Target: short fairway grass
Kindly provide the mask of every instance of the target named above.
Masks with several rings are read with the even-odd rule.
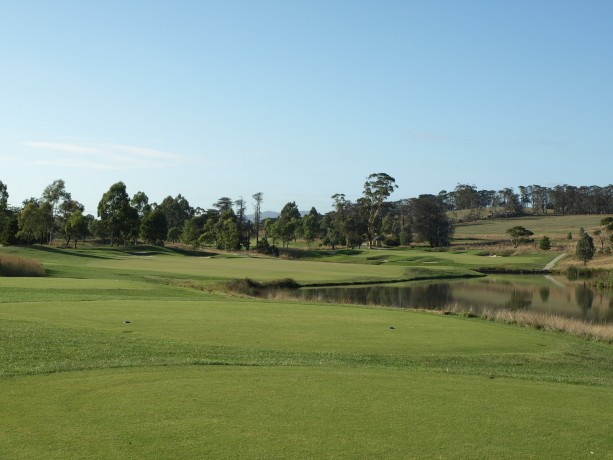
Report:
[[[610,457],[610,415],[602,406],[612,398],[608,388],[535,383],[520,380],[446,375],[400,370],[388,370],[294,367],[199,367],[189,367],[82,372],[12,379],[2,384],[3,436],[1,443],[4,458],[205,458],[580,458],[596,454],[595,458]],[[23,406],[29,402],[37,410],[23,411]]]
[[[549,262],[556,257],[557,253],[539,252],[517,255],[513,257],[494,257],[479,255],[480,251],[452,250],[445,252],[434,252],[425,248],[399,249],[318,251],[310,260],[290,260],[240,256],[213,255],[206,257],[191,257],[179,255],[170,250],[145,248],[139,251],[102,250],[42,250],[38,248],[5,248],[18,254],[40,259],[53,277],[60,277],[94,279],[99,278],[130,280],[197,280],[207,283],[223,280],[249,277],[261,280],[269,280],[290,277],[303,284],[357,283],[412,279],[416,277],[442,277],[475,276],[474,270],[485,269],[540,270]]]
[[[476,319],[390,309],[256,300],[231,296],[200,288],[230,277],[276,278],[291,271],[302,281],[354,280],[396,276],[406,271],[406,264],[330,263],[227,257],[194,257],[164,252],[148,257],[118,251],[85,250],[77,256],[60,251],[20,250],[24,254],[42,254],[41,259],[53,276],[41,279],[0,278],[0,458],[452,458],[613,458],[613,346],[566,336]]]

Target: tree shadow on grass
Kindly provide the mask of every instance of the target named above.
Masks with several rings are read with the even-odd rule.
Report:
[[[112,254],[139,256],[168,255],[174,254],[191,257],[209,257],[219,255],[214,253],[201,251],[177,248],[151,246],[149,245],[135,246],[105,247],[92,250],[86,250],[89,252],[82,252],[77,249],[63,248],[57,248],[49,246],[44,246],[34,245],[27,248],[49,253],[65,255],[84,258],[99,259],[113,259]],[[92,254],[93,251],[98,252],[98,254]]]
[[[96,255],[85,253],[78,252],[74,252],[68,249],[63,249],[45,246],[28,246],[29,249],[56,254],[66,255],[71,256],[84,258],[101,259],[108,259],[111,257],[106,256]]]
[[[311,260],[316,259],[328,259],[332,256],[349,256],[360,255],[363,251],[352,249],[341,249],[333,250],[313,249],[291,248],[279,248],[279,255],[282,257],[292,259],[307,259]]]
[[[207,252],[198,250],[194,250],[178,248],[164,248],[165,251],[185,256],[196,257],[207,257],[218,256],[219,254],[211,252]]]

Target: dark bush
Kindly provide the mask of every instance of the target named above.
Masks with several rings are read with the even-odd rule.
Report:
[[[397,237],[389,237],[391,238],[386,238],[384,241],[384,245],[388,247],[395,247],[400,246],[400,239]]]
[[[569,280],[586,279],[590,279],[594,273],[593,269],[571,265],[567,270],[567,277]]]
[[[268,241],[265,237],[263,239],[259,241],[258,245],[256,248],[256,252],[260,254],[273,256],[274,257],[279,257],[279,249],[274,245],[269,245]]]
[[[232,292],[252,296],[260,296],[264,291],[271,290],[275,290],[296,289],[300,287],[300,284],[291,278],[286,278],[267,281],[262,282],[254,280],[250,278],[245,278],[243,279],[230,281],[227,285],[227,289]]]

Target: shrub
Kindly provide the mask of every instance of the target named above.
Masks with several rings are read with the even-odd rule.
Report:
[[[395,247],[400,246],[400,240],[398,237],[392,236],[394,237],[389,237],[384,240],[384,245],[388,247]]]
[[[593,274],[593,270],[588,268],[573,266],[575,265],[570,265],[567,270],[567,277],[569,280],[586,279],[590,279]]]
[[[227,285],[228,291],[251,296],[261,296],[266,291],[273,290],[296,289],[300,287],[299,283],[290,278],[286,278],[273,280],[262,282],[257,281],[250,278],[231,280]]]
[[[261,254],[273,256],[275,257],[279,257],[279,249],[274,245],[269,245],[267,238],[262,238],[259,242],[256,248],[256,252]]]
[[[543,236],[539,244],[539,248],[542,250],[550,250],[551,248],[551,244],[550,240],[547,236]]]
[[[13,277],[41,277],[46,276],[45,270],[42,266],[39,261],[32,259],[9,255],[0,255],[0,276]]]

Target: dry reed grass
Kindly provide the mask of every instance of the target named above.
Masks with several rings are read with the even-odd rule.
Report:
[[[577,318],[572,318],[554,314],[549,314],[533,312],[524,310],[516,310],[484,308],[477,312],[462,310],[458,312],[452,306],[451,311],[455,313],[467,314],[472,316],[494,321],[542,330],[560,332],[579,337],[583,339],[605,342],[613,344],[613,324],[602,324],[587,322]]]
[[[46,275],[46,273],[40,262],[36,260],[12,255],[0,255],[0,276],[11,277],[42,277]]]

